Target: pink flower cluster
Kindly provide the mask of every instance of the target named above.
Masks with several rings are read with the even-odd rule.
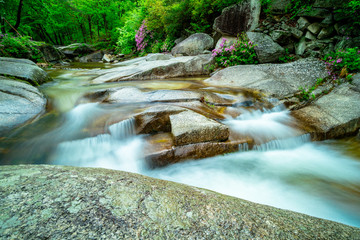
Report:
[[[145,38],[151,32],[147,30],[146,21],[144,20],[141,25],[135,36],[136,47],[138,51],[143,51],[148,44]]]

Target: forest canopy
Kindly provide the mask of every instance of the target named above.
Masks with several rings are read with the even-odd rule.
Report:
[[[33,40],[46,42],[56,45],[66,45],[77,42],[91,43],[100,48],[118,49],[116,50],[125,54],[132,53],[135,49],[147,52],[167,51],[173,47],[175,39],[197,32],[211,33],[214,20],[224,8],[243,0],[108,0],[0,0],[0,38],[6,34],[14,36],[30,36]],[[344,1],[344,7],[339,10],[353,18],[355,23],[359,24],[360,0]],[[311,5],[311,0],[291,0],[291,5],[288,13],[295,13],[301,8],[305,8]],[[261,0],[264,13],[272,0]],[[140,40],[147,43],[139,45]]]

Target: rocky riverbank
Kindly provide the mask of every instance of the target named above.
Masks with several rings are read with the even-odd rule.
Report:
[[[6,239],[82,239],[86,238],[103,239],[165,239],[169,238],[176,239],[339,239],[360,239],[360,229],[302,214],[253,203],[232,197],[206,190],[166,181],[159,180],[131,173],[101,169],[38,165],[19,165],[17,166],[0,166],[0,237]]]

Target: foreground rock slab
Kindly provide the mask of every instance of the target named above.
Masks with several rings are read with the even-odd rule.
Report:
[[[24,80],[25,80],[34,84],[41,84],[50,81],[51,79],[46,72],[37,66],[36,65],[36,64],[31,61],[26,59],[4,58],[0,58],[0,75],[10,76]]]
[[[166,181],[154,179],[136,174],[104,169],[83,168],[40,165],[20,165],[16,166],[0,166],[0,238],[5,239],[155,239],[337,239],[360,239],[360,229],[302,214],[253,203],[243,200],[206,190]]]
[[[318,60],[310,58],[302,59],[291,63],[279,64],[242,65],[227,68],[216,73],[210,78],[204,81],[206,83],[213,86],[233,86],[252,89],[261,91],[269,96],[281,99],[285,97],[290,96],[298,92],[300,87],[311,86],[315,84],[317,78],[324,78],[328,76],[328,74],[324,63]]]
[[[18,126],[35,117],[45,110],[46,104],[46,100],[42,93],[39,92],[38,89],[24,82],[17,81],[6,78],[0,76],[0,134],[13,128]]]

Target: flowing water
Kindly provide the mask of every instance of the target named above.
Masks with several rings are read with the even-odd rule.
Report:
[[[201,79],[179,79],[155,81],[127,82],[96,85],[89,85],[88,81],[93,75],[87,70],[55,70],[51,73],[55,81],[41,87],[49,97],[51,107],[47,114],[30,124],[17,130],[0,140],[1,164],[53,164],[92,167],[100,167],[128,171],[209,189],[255,202],[295,211],[360,227],[360,141],[355,138],[317,142],[311,142],[309,135],[303,133],[292,126],[294,121],[287,110],[280,106],[270,109],[239,108],[238,116],[227,116],[223,123],[228,125],[233,133],[253,138],[256,144],[253,150],[249,150],[246,144],[240,146],[241,151],[233,153],[200,160],[187,161],[156,169],[149,169],[145,163],[143,154],[146,143],[143,136],[135,135],[134,120],[130,115],[147,106],[146,104],[135,104],[117,105],[94,103],[81,103],[80,97],[87,92],[102,89],[127,86],[135,86],[142,91],[161,89],[182,89],[216,91],[203,85]],[[216,89],[219,94],[242,95],[236,90]]]

